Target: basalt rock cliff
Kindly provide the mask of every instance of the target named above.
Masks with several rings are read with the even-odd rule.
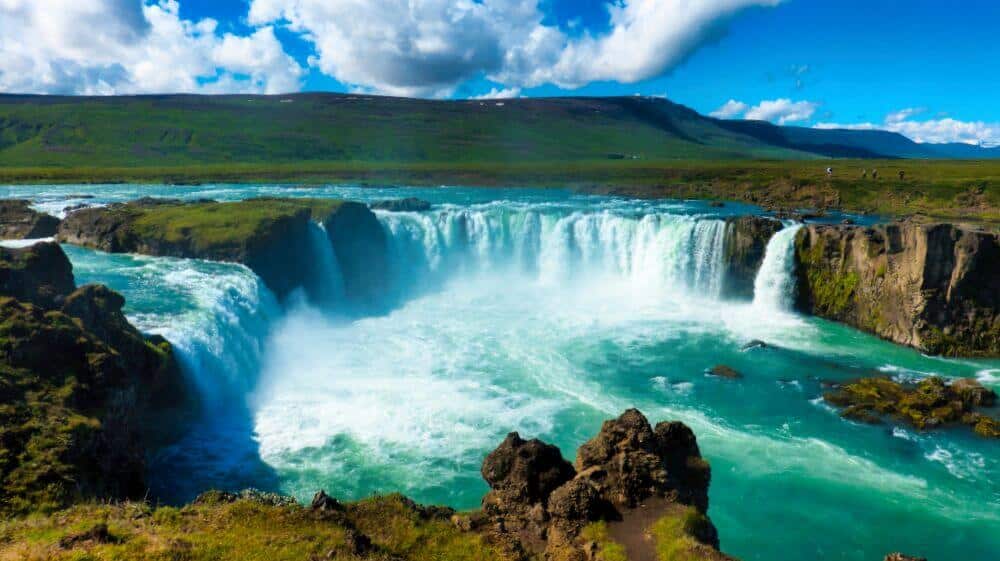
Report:
[[[856,327],[897,343],[908,345],[929,353],[953,356],[1000,356],[1000,241],[995,233],[948,224],[895,223],[871,227],[810,225],[800,231],[796,240],[796,271],[799,292],[797,302],[800,310]]]
[[[122,252],[234,262],[249,266],[281,299],[299,287],[307,288],[314,275],[316,243],[330,243],[344,278],[345,291],[348,297],[364,303],[373,301],[384,287],[387,265],[385,235],[372,210],[360,203],[323,199],[261,199],[222,203],[211,201],[184,202],[170,199],[146,199],[100,208],[83,209],[69,214],[60,226],[57,237],[59,241],[116,253]]]
[[[726,269],[723,284],[723,296],[735,298],[752,299],[754,295],[754,285],[756,276],[765,256],[767,245],[773,235],[783,228],[783,224],[778,220],[759,216],[750,215],[727,219],[727,226],[724,251]]]
[[[153,434],[155,411],[191,404],[170,344],[158,337],[145,337],[129,324],[122,311],[124,298],[101,285],[75,286],[70,263],[60,247],[53,243],[43,243],[23,249],[0,249],[0,512],[23,512],[57,508],[84,499],[141,498],[144,494],[145,443],[164,434]]]

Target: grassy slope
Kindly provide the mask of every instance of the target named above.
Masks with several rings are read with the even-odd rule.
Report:
[[[569,161],[605,159],[614,154],[651,160],[686,158],[781,158],[810,157],[804,153],[768,145],[756,139],[721,127],[712,120],[665,100],[648,98],[540,99],[499,102],[457,101],[451,102],[322,94],[301,94],[293,96],[165,96],[86,98],[0,97],[0,167],[71,166],[122,167],[241,163],[358,162],[478,162]]]
[[[38,515],[0,522],[0,561],[72,561],[106,559],[154,561],[307,561],[311,559],[328,559],[328,553],[336,552],[335,559],[354,559],[345,540],[351,526],[372,539],[377,551],[358,558],[411,560],[474,561],[503,560],[502,556],[486,544],[478,534],[459,531],[448,519],[424,519],[396,494],[368,499],[347,505],[344,515],[323,516],[296,505],[275,505],[251,499],[176,507],[153,508],[143,503],[127,503],[119,505],[81,505],[50,515]],[[100,531],[101,525],[106,525],[107,535]]]

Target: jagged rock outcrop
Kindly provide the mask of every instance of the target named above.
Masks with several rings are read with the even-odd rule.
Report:
[[[691,558],[725,559],[718,551],[718,534],[705,515],[708,505],[709,465],[701,458],[694,434],[680,422],[660,422],[654,429],[639,411],[631,409],[618,418],[605,422],[599,434],[579,448],[574,467],[565,461],[556,447],[537,440],[526,441],[514,432],[484,461],[482,472],[491,489],[483,500],[483,515],[486,520],[486,533],[508,550],[525,557],[544,555],[546,559],[589,560],[601,545],[590,541],[587,528],[596,523],[609,523],[626,532],[651,532],[647,524],[666,516],[688,517],[698,522],[679,526],[688,529],[673,538],[683,541],[680,547],[701,554]]]
[[[864,378],[843,384],[824,394],[824,401],[843,408],[841,416],[866,423],[878,423],[886,415],[922,430],[960,424],[968,425],[976,434],[988,438],[1000,438],[1000,420],[983,413],[978,409],[994,406],[997,400],[996,393],[972,378],[960,379],[950,383],[938,377],[928,377],[914,384],[900,382],[884,377]]]
[[[796,271],[799,292],[797,301],[800,310],[851,325],[897,343],[908,345],[929,353],[948,355],[1000,356],[1000,244],[997,234],[948,224],[897,223],[872,227],[811,225],[803,228],[796,237]]]
[[[773,235],[784,227],[780,221],[770,218],[750,215],[727,219],[727,225],[724,251],[726,268],[723,284],[723,295],[737,298],[752,299],[754,295],[754,284],[756,276],[765,256],[767,244]]]
[[[911,556],[900,553],[889,553],[884,559],[884,561],[927,561],[927,558]]]
[[[60,221],[57,217],[31,209],[31,202],[27,200],[7,199],[0,201],[0,239],[30,239],[51,237],[55,235]]]
[[[388,266],[385,234],[372,211],[364,204],[326,199],[253,199],[235,202],[196,201],[188,203],[170,199],[142,199],[100,208],[89,208],[70,213],[60,226],[57,238],[61,241],[114,253],[123,252],[235,262],[247,265],[281,298],[300,287],[307,287],[312,280],[316,258],[314,252],[314,223],[322,224],[339,262],[348,296],[362,301],[372,299],[383,290]]]
[[[122,315],[123,297],[101,286],[74,287],[71,266],[58,244],[47,243],[21,249],[0,251],[0,356],[0,511],[17,512],[58,507],[83,498],[138,498],[144,495],[145,442],[152,436],[143,430],[157,407],[172,407],[188,403],[188,396],[169,343],[159,338],[145,339]]]

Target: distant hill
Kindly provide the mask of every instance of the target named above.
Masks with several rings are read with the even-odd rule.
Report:
[[[227,95],[223,96],[169,95],[114,97],[77,97],[0,95],[0,166],[17,167],[62,166],[117,167],[239,163],[287,163],[321,161],[409,162],[525,162],[617,159],[666,160],[805,159],[825,157],[879,158],[1000,158],[1000,151],[964,145],[928,145],[915,143],[900,135],[881,131],[821,130],[797,127],[779,127],[765,122],[716,120],[664,99],[644,97],[583,98],[536,98],[504,100],[427,100],[341,94],[309,93],[280,96]]]

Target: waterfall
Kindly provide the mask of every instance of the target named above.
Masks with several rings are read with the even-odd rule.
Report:
[[[306,292],[310,301],[320,307],[329,308],[343,302],[345,297],[345,290],[343,276],[338,262],[325,227],[322,223],[310,223],[309,235],[310,251],[312,258],[310,276],[307,280]]]
[[[720,295],[725,267],[724,260],[725,223],[721,220],[669,214],[626,216],[609,212],[550,213],[491,206],[484,209],[448,209],[432,213],[378,213],[388,236],[395,290],[402,292],[439,284],[457,274],[470,273],[508,272],[532,276],[542,283],[559,283],[586,278],[616,278],[636,283],[645,288],[664,290],[686,290],[713,297]]]
[[[793,307],[795,294],[794,263],[794,249],[795,237],[802,225],[796,224],[784,228],[778,232],[769,240],[763,261],[755,279],[754,288],[754,306],[762,310],[789,310]]]

